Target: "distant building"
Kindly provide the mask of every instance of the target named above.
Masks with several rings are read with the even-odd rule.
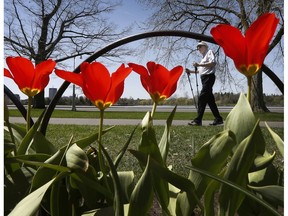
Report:
[[[52,100],[54,96],[55,96],[57,92],[57,88],[49,88],[49,99]]]

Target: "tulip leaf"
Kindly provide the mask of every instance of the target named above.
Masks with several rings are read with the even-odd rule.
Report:
[[[18,215],[25,216],[30,216],[35,214],[38,209],[43,198],[46,192],[52,184],[60,179],[61,179],[67,175],[67,173],[61,173],[56,177],[51,180],[36,190],[31,193],[19,202],[9,215],[12,216],[20,216]]]
[[[88,146],[94,142],[98,140],[98,136],[99,132],[95,133],[89,136],[73,142],[76,143],[79,147],[83,149],[84,148]],[[103,135],[115,127],[116,126],[114,126],[107,128],[102,131],[102,135]],[[61,149],[65,149],[65,146],[61,148]]]
[[[88,170],[89,163],[88,158],[86,154],[77,144],[73,144],[68,150],[65,156],[66,157],[67,167],[71,168],[73,170],[80,170],[84,171],[84,172]]]
[[[71,208],[71,203],[69,199],[69,196],[67,191],[66,186],[63,182],[64,181],[58,181],[51,185],[50,202],[50,215],[55,216],[72,215]]]
[[[115,215],[124,216],[123,199],[123,197],[120,182],[117,171],[111,158],[106,150],[102,145],[100,142],[99,147],[103,152],[106,158],[110,168],[111,176],[113,181],[114,191],[114,205]]]
[[[145,116],[142,121],[142,134],[140,143],[138,148],[139,150],[147,155],[149,155],[160,164],[161,164],[161,166],[165,167],[165,165],[160,152],[159,148],[157,144],[156,135],[153,125],[152,119],[149,111]],[[153,187],[157,198],[164,211],[168,211],[167,207],[169,202],[169,190],[168,183],[157,175],[153,173],[151,177],[153,180]]]
[[[249,188],[256,192],[260,194],[266,199],[270,202],[276,205],[284,206],[284,187],[276,185],[269,185],[260,187],[256,187],[248,185]]]
[[[132,171],[120,171],[122,172],[118,172],[118,175],[122,191],[123,191],[123,200],[125,197],[124,203],[129,203],[130,197],[133,190],[134,184],[134,172]]]
[[[213,174],[204,170],[196,168],[197,167],[189,167],[188,165],[188,168],[194,171],[213,179],[222,183],[231,189],[233,188],[234,189],[244,194],[248,197],[255,201],[264,207],[268,210],[274,215],[280,215],[277,210],[273,208],[270,204],[265,201],[257,196],[256,195],[245,188],[227,179]],[[230,214],[225,214],[228,215]],[[221,216],[221,213],[220,214]]]
[[[257,134],[258,131],[257,128],[259,121],[255,124],[251,134],[240,143],[235,151],[234,155],[232,156],[231,161],[224,176],[224,177],[244,188],[247,184],[248,173],[255,159],[256,155],[256,148],[258,135]],[[245,195],[236,190],[232,190],[228,185],[222,185],[219,198],[220,206],[220,212],[221,212],[227,215],[234,215],[244,199]]]
[[[273,131],[268,125],[265,121],[265,123],[267,128],[275,142],[281,155],[282,155],[283,158],[284,156],[284,143],[283,141],[278,134]]]
[[[253,167],[252,168],[250,171],[250,172],[253,171],[261,170],[267,167],[271,164],[272,164],[273,161],[276,155],[276,153],[275,151],[272,155],[267,152],[264,152],[266,153],[262,156],[263,155],[259,155],[255,158]]]
[[[151,157],[150,160],[151,171],[156,175],[157,173],[157,175],[176,187],[186,192],[187,192],[189,200],[193,198],[199,202],[197,203],[201,208],[202,206],[200,201],[197,197],[193,183],[189,180],[188,179],[174,173],[167,168],[162,166],[156,161]],[[147,162],[147,158],[146,155],[139,151],[131,150],[129,150],[137,159],[143,163]]]
[[[235,139],[235,135],[229,130],[224,130],[211,138],[208,142],[204,144],[196,155],[192,158],[191,162],[194,167],[200,168],[215,174],[219,173],[224,166],[226,165],[227,161],[227,157],[231,154],[232,150],[236,143]],[[190,171],[189,178],[195,186],[198,197],[202,196],[206,188],[209,183],[210,179],[197,173],[192,172],[194,171]],[[185,207],[185,211],[191,212],[194,208],[197,203],[197,200],[191,200],[190,205],[191,210],[189,211]],[[185,196],[184,192],[181,196]]]
[[[44,111],[39,117],[33,126],[32,126],[24,137],[17,150],[17,155],[19,155],[26,154],[26,153],[29,149],[30,148],[32,143],[31,142],[34,137],[35,134],[38,128],[39,127],[43,117],[44,113]]]
[[[102,185],[101,184],[100,182],[89,176],[87,176],[87,171],[86,173],[80,172],[75,172],[70,175],[71,177],[72,183],[80,190],[84,197],[89,197],[90,195],[88,194],[96,194],[91,198],[90,196],[90,198],[92,202],[94,198],[96,198],[98,193],[99,193],[105,196],[105,197],[110,203],[113,199],[113,197],[110,191]]]
[[[11,163],[14,162],[14,163],[17,162],[17,158],[18,159],[26,161],[32,161],[43,162],[49,158],[50,158],[50,155],[38,153],[38,154],[21,155],[13,157],[9,157],[5,158],[5,162]]]
[[[170,128],[172,124],[173,119],[176,111],[177,106],[175,106],[171,113],[166,121],[165,129],[161,139],[159,145],[160,152],[163,159],[164,163],[166,163],[167,156],[169,151],[170,137]]]
[[[249,184],[252,186],[262,186],[269,185],[278,184],[278,181],[279,175],[276,168],[275,168],[273,164],[272,164],[267,167],[261,170],[256,171],[254,172],[250,172],[248,175]]]
[[[116,170],[118,166],[128,147],[136,130],[138,126],[136,126],[130,135],[129,139],[127,141],[123,147],[120,151],[120,152],[116,158],[114,162]]]
[[[148,161],[147,161],[145,169],[142,175],[136,185],[131,195],[129,210],[128,216],[135,216],[133,215],[142,216],[146,216],[148,211],[150,208],[152,204],[153,198],[153,188],[151,176],[150,171],[150,156],[148,156]]]
[[[236,136],[236,138],[237,144],[241,143],[243,139],[245,139],[251,132],[256,122],[256,120],[250,105],[247,99],[243,93],[241,93],[237,103],[228,115],[225,121],[224,125],[224,129],[228,129],[232,131]]]
[[[44,153],[52,155],[53,154],[57,151],[56,147],[48,140],[47,139],[41,132],[37,131],[36,132],[32,141],[31,147],[34,149],[35,149],[36,153]]]

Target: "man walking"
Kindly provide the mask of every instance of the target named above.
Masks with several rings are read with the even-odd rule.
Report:
[[[220,114],[217,106],[215,100],[213,93],[213,86],[215,82],[215,64],[216,66],[215,57],[213,51],[208,49],[208,45],[202,41],[197,44],[197,48],[202,55],[203,56],[202,60],[198,63],[194,63],[193,66],[199,70],[193,71],[186,68],[186,73],[199,73],[200,75],[202,85],[202,89],[199,96],[198,101],[198,115],[195,119],[188,123],[188,125],[195,126],[202,126],[202,120],[205,110],[207,104],[208,104],[215,118],[213,122],[209,125],[216,125],[223,124],[223,119]]]

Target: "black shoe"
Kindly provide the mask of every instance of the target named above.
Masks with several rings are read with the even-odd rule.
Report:
[[[212,126],[223,124],[223,119],[216,119],[211,123],[208,125],[214,125]]]
[[[193,126],[202,126],[202,122],[198,120],[192,120],[192,121],[188,123],[188,125]]]

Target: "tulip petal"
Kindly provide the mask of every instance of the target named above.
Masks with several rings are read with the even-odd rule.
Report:
[[[123,64],[112,74],[111,79],[111,87],[106,99],[105,102],[112,102],[112,104],[113,104],[118,101],[122,94],[123,94],[124,88],[124,81],[129,74],[131,73],[132,69],[133,68],[125,68],[124,64]]]
[[[150,82],[150,78],[147,70],[144,66],[132,63],[128,63],[129,67],[132,67],[134,71],[140,75],[140,78],[142,85],[147,92],[150,92],[150,86],[151,86]]]
[[[177,82],[179,79],[183,71],[183,67],[182,66],[178,66],[174,68],[170,71],[169,81],[167,85],[162,93],[162,95],[165,95],[167,99],[168,98],[176,91],[177,87]]]
[[[11,74],[13,74],[13,78],[15,82],[18,86],[20,90],[26,88],[31,88],[35,73],[34,68],[34,64],[33,66],[32,62],[25,58],[21,57],[7,57],[6,60],[6,62],[10,70]]]
[[[8,69],[4,68],[4,76],[5,76],[9,78],[14,79],[12,75]]]
[[[75,84],[81,87],[83,87],[83,79],[81,74],[77,74],[72,72],[70,72],[63,70],[55,69],[55,74],[61,78],[67,81]]]
[[[211,29],[211,33],[215,41],[223,48],[226,55],[233,59],[236,66],[238,69],[241,64],[246,63],[246,59],[247,47],[245,39],[242,34],[240,30],[232,26],[227,25],[223,24],[221,24],[214,27]]]
[[[162,93],[166,87],[169,80],[170,73],[168,69],[163,66],[159,64],[156,64],[153,68],[153,70],[151,66],[149,70],[150,73],[151,87],[151,93],[153,93],[158,92],[161,96],[162,94]],[[148,67],[148,64],[147,65]]]
[[[111,84],[111,79],[110,74],[106,67],[102,64],[98,62],[93,62],[85,67],[85,69],[81,72],[83,75],[83,80],[85,84],[85,86],[83,86],[83,89],[84,93],[89,94],[91,98],[89,99],[93,101],[93,102],[97,100],[101,100],[105,102],[106,97],[109,92]]]
[[[35,75],[32,86],[33,89],[39,89],[41,92],[48,84],[49,80],[49,76],[52,72],[53,71],[56,64],[56,62],[50,59],[37,64],[35,68]]]
[[[261,16],[250,26],[245,35],[246,40],[249,45],[248,48],[248,57],[249,61],[260,64],[259,65],[259,67],[261,67],[265,57],[269,48],[269,43],[273,36],[277,26],[279,19],[276,18],[274,13],[266,13]]]

